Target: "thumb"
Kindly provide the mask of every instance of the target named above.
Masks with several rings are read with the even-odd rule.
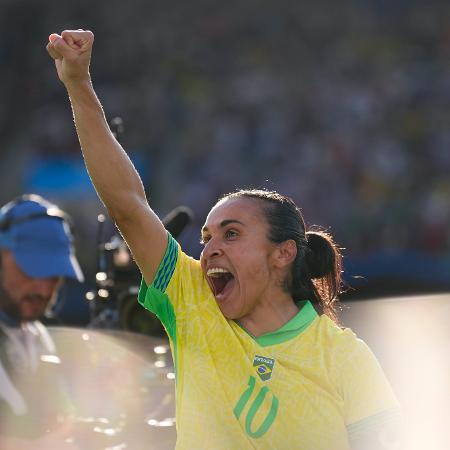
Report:
[[[49,35],[49,42],[52,43],[57,39],[59,39],[57,38],[62,36],[60,36],[56,33],[53,33]]]
[[[54,60],[61,59],[62,59],[62,55],[57,52],[54,48],[51,42],[49,42],[46,47],[46,49],[49,54]]]

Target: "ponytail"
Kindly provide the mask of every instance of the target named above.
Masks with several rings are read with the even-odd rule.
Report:
[[[342,282],[341,278],[342,268],[342,256],[331,235],[326,232],[317,230],[306,232],[307,248],[305,261],[307,277],[311,280],[310,284],[313,295],[312,301],[317,303],[317,307],[337,322],[337,313],[336,308],[338,301],[338,297],[341,292]]]

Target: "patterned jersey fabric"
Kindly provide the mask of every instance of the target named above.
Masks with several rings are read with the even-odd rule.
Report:
[[[253,337],[235,322],[224,318],[202,273],[199,261],[186,256],[170,235],[167,251],[151,287],[142,282],[139,297],[140,303],[159,317],[169,336],[176,369],[177,417],[177,449],[241,450],[250,449],[344,450],[350,448],[348,443],[397,415],[398,405],[390,387],[377,361],[368,347],[351,330],[338,328],[326,315],[318,316],[310,302],[303,302],[297,315],[277,331],[257,338]]]

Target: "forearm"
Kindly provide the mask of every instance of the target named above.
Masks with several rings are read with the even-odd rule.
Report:
[[[114,219],[127,218],[133,210],[146,200],[144,189],[140,177],[128,156],[111,132],[105,117],[102,107],[90,81],[86,80],[72,83],[66,83],[66,87],[71,103],[76,128],[87,170],[99,196]]]
[[[94,35],[90,30],[64,30],[60,35],[51,33],[46,49],[54,61],[59,79],[65,84],[71,103],[76,127],[87,169],[98,194],[105,205],[111,218],[115,221],[132,252],[135,259],[147,282],[152,281],[167,246],[167,233],[162,223],[147,202],[142,182],[130,159],[111,133],[100,103],[92,86],[89,71]],[[149,252],[149,242],[153,243]]]

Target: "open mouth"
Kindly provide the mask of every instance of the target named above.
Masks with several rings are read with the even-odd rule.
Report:
[[[229,272],[225,269],[221,268],[210,268],[207,272],[208,278],[213,289],[214,296],[217,298],[223,297],[231,288],[234,281],[234,276]]]

